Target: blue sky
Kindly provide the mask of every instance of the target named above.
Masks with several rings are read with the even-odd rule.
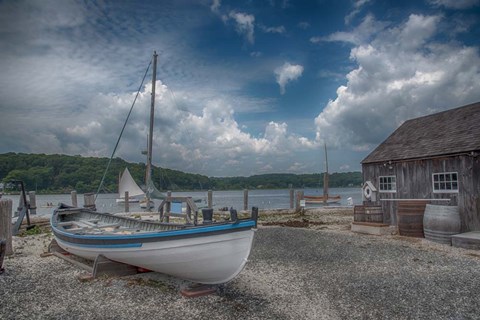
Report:
[[[270,173],[310,173],[324,171],[323,144],[328,144],[330,172],[361,171],[360,161],[400,125],[408,119],[480,101],[480,0],[379,1],[375,0],[345,1],[220,1],[78,1],[0,1],[0,114],[0,152],[54,153],[106,157],[110,156],[136,92],[154,50],[158,52],[157,88],[153,163],[159,166],[212,176],[231,176]],[[146,161],[141,152],[146,147],[151,79],[148,75],[116,155],[132,162]]]

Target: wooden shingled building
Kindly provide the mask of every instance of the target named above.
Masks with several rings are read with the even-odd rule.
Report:
[[[375,191],[375,203],[382,206],[384,224],[397,225],[397,219],[396,215],[398,204],[404,199],[436,199],[446,205],[458,206],[461,220],[461,232],[480,231],[480,102],[438,113],[409,120],[405,122],[361,162],[362,164],[363,181]]]

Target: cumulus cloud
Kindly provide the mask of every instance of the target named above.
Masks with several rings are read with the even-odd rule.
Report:
[[[347,75],[347,83],[337,88],[337,97],[329,102],[315,120],[317,128],[317,140],[327,141],[328,145],[347,146],[354,150],[368,151],[383,140],[405,120],[427,114],[440,111],[480,100],[480,59],[478,47],[461,46],[455,43],[441,43],[434,40],[443,19],[439,16],[412,15],[400,25],[384,29],[373,35],[373,41],[363,42],[351,49],[350,58],[358,66]]]
[[[275,77],[276,75],[276,80],[280,87],[280,91],[282,95],[286,93],[285,89],[286,85],[290,82],[298,79],[302,74],[304,69],[303,66],[299,65],[293,65],[287,62],[281,66],[275,69],[274,71]]]
[[[247,41],[251,44],[253,44],[255,39],[254,34],[254,26],[255,18],[253,15],[231,11],[229,14],[229,18],[231,18],[235,20],[237,33],[244,36]]]
[[[268,122],[262,135],[255,137],[244,131],[235,118],[234,108],[225,101],[220,99],[206,101],[203,109],[198,112],[193,112],[179,108],[170,96],[168,87],[160,81],[156,82],[156,101],[153,163],[159,166],[215,176],[234,175],[251,175],[259,172],[259,167],[267,171],[279,163],[287,170],[294,160],[280,156],[307,150],[315,147],[314,142],[304,137],[289,133],[287,123]],[[16,141],[16,149],[26,149],[30,152],[80,154],[87,156],[110,156],[134,97],[135,92],[119,93],[98,94],[85,106],[85,110],[72,121],[49,123],[32,123],[27,130],[15,131],[15,124],[5,123],[5,139]],[[140,152],[146,148],[150,102],[151,84],[147,83],[141,90],[129,121],[126,127],[116,155],[129,161],[146,161]],[[90,118],[93,113],[96,118]]]

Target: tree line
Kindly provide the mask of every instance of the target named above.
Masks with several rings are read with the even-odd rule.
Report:
[[[14,187],[11,181],[20,180],[24,182],[27,190],[42,193],[68,193],[74,189],[79,193],[96,192],[108,163],[108,158],[73,156],[56,154],[52,155],[40,154],[6,153],[0,155],[0,180],[5,188]],[[152,178],[158,190],[186,191],[205,190],[227,190],[254,189],[287,189],[290,185],[294,188],[314,188],[323,187],[323,174],[266,174],[247,177],[209,177],[198,174],[194,174],[153,166],[152,173]],[[110,193],[116,193],[118,189],[119,174],[127,167],[135,180],[140,186],[144,186],[146,163],[130,163],[120,158],[113,158],[110,167],[106,174],[101,192]],[[361,186],[362,176],[360,172],[349,172],[347,173],[334,173],[329,175],[329,187],[337,187]]]

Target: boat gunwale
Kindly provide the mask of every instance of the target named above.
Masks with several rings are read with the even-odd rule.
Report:
[[[56,210],[52,213],[50,225],[55,236],[63,239],[63,241],[74,240],[69,242],[74,243],[77,241],[86,241],[90,242],[101,241],[103,242],[108,241],[114,243],[129,241],[127,242],[136,241],[151,242],[194,237],[201,236],[210,235],[255,229],[257,223],[254,218],[239,219],[235,221],[226,221],[209,224],[193,225],[174,225],[180,228],[172,230],[156,230],[139,232],[131,234],[91,234],[81,230],[77,233],[69,232],[68,229],[58,226],[58,214],[66,211],[63,209]],[[121,220],[130,220],[136,222],[141,222],[147,224],[172,226],[170,224],[166,224],[153,221],[139,221],[136,219],[111,215],[107,213],[94,212],[87,209],[78,208],[77,210],[69,207],[68,211],[73,211],[72,213],[86,212],[95,215],[100,214],[104,216],[111,216]]]

